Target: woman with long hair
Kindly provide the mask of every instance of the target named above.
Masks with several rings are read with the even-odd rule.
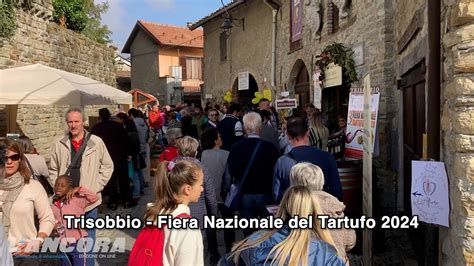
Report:
[[[235,244],[230,255],[226,257],[224,264],[229,265],[261,265],[265,264],[288,265],[344,265],[344,262],[338,257],[338,253],[333,240],[328,230],[322,229],[319,220],[315,218],[321,213],[320,207],[318,201],[312,195],[311,191],[307,188],[303,186],[293,186],[288,189],[281,202],[276,217],[285,221],[285,225],[280,229],[256,232],[245,239]],[[308,219],[311,215],[313,218],[313,228],[309,229],[291,229],[288,224],[288,220],[296,216]]]
[[[327,150],[327,146],[329,135],[329,129],[323,124],[322,117],[321,113],[316,109],[315,108],[310,110],[311,116],[310,114],[309,123],[310,134],[309,137],[310,145],[317,148],[325,151]]]
[[[33,250],[37,250],[42,244],[45,238],[49,236],[53,229],[55,224],[55,220],[45,190],[39,182],[31,178],[32,174],[28,167],[22,146],[18,142],[7,139],[5,142],[6,147],[5,162],[5,178],[0,184],[0,217],[6,231],[11,250],[14,256],[21,256],[30,255]],[[35,227],[35,214],[39,222],[39,227]]]
[[[327,215],[332,218],[344,218],[345,205],[335,197],[328,193],[323,191],[324,182],[324,174],[319,166],[306,162],[298,163],[291,168],[290,175],[290,184],[305,186],[311,190],[314,197],[319,201],[321,209],[323,215]],[[341,229],[331,229],[330,232],[336,246],[342,258],[347,260],[347,256],[346,252],[352,249],[356,243],[356,235],[354,229],[339,228]]]
[[[198,154],[199,142],[195,139],[189,136],[185,136],[176,140],[176,144],[178,149],[178,156],[175,160],[175,162],[183,161],[190,161],[198,164],[203,168],[204,176],[204,193],[202,194],[197,202],[190,205],[191,215],[197,218],[202,229],[204,224],[204,216],[217,216],[218,212],[218,206],[213,179],[210,175],[209,171],[196,157]],[[218,261],[219,256],[218,247],[215,229],[209,228],[205,230],[207,238],[208,248],[212,261]]]
[[[170,162],[165,161],[160,163],[155,177],[156,186],[154,187],[156,200],[148,208],[145,215],[145,220],[156,222],[157,215],[164,215],[169,214],[174,218],[183,214],[190,215],[189,203],[198,201],[203,190],[203,184],[204,176],[202,167],[198,164],[190,161]],[[164,226],[165,239],[163,253],[163,265],[203,265],[203,245],[201,233],[199,229],[170,229]],[[152,251],[153,254],[160,251]]]

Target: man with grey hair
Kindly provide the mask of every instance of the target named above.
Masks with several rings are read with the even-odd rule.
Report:
[[[272,174],[273,168],[279,155],[277,148],[271,143],[267,141],[261,140],[259,135],[262,127],[262,120],[260,115],[254,112],[250,112],[243,117],[244,126],[248,137],[234,144],[230,152],[227,162],[227,168],[224,181],[222,186],[224,199],[228,191],[232,182],[237,184],[244,180],[242,184],[240,205],[238,210],[241,217],[249,219],[252,218],[266,217],[269,213],[266,209],[266,205],[271,203],[272,199]],[[249,229],[244,229],[244,235],[248,236],[255,230]],[[247,172],[247,176],[243,177],[245,172]]]
[[[66,113],[66,120],[68,128],[68,133],[55,141],[52,146],[50,163],[49,167],[50,177],[50,181],[53,187],[58,176],[63,175],[67,175],[71,177],[74,187],[84,187],[97,193],[99,199],[94,203],[86,207],[86,213],[85,217],[96,219],[98,215],[97,207],[102,203],[101,193],[111,177],[114,169],[114,165],[105,145],[101,138],[91,134],[84,129],[84,115],[82,109],[78,108],[71,108]],[[95,239],[95,229],[89,229],[87,232],[89,238]],[[87,265],[94,265],[94,260],[87,258]]]

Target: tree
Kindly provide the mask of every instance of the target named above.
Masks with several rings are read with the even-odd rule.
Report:
[[[109,7],[108,2],[106,2],[95,4],[93,0],[53,0],[53,8],[54,6],[53,17],[54,21],[58,23],[62,26],[72,30],[83,34],[91,39],[101,43],[106,43],[110,42],[110,36],[111,32],[106,25],[101,25],[101,15],[107,11]]]

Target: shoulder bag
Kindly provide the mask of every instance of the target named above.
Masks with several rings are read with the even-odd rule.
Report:
[[[249,161],[243,175],[240,180],[241,181],[237,181],[237,184],[233,183],[230,188],[227,196],[224,203],[226,207],[233,210],[237,210],[239,207],[241,199],[241,195],[242,187],[248,175],[248,173],[253,162],[255,158],[257,152],[262,142],[260,139],[254,150],[250,160]]]

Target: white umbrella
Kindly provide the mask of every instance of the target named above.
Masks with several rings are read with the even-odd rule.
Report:
[[[68,105],[79,106],[90,105],[113,104],[132,104],[132,95],[95,80],[75,74],[38,64],[8,69],[0,70],[0,104],[11,105],[29,104],[42,105]]]

